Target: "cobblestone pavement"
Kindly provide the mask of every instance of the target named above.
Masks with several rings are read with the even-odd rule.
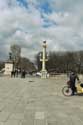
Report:
[[[64,86],[67,79],[65,76],[59,76],[61,77],[57,77],[49,79],[31,78],[22,79],[20,78],[3,78],[5,77],[0,78],[0,125],[83,125],[83,96],[75,96],[67,97],[63,96],[61,90],[63,86]]]

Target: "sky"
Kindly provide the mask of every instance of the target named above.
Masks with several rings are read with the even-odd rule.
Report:
[[[83,50],[83,10],[82,12],[83,6],[83,0],[0,0],[0,60],[4,60],[8,58],[8,54],[10,51],[10,46],[14,44],[17,44],[21,46],[22,50],[22,51],[21,55],[28,58],[32,60],[34,60],[34,56],[40,51],[42,51],[42,43],[43,41],[47,41],[47,51],[70,51]]]

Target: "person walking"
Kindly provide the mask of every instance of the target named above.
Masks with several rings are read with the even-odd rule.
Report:
[[[27,71],[23,70],[22,69],[21,78],[25,78],[26,72]]]

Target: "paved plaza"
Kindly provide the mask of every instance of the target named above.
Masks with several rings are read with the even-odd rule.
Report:
[[[0,77],[0,125],[83,125],[83,96],[75,96],[67,97],[63,96],[61,90],[67,80],[66,76],[57,76],[54,78],[47,79],[35,78],[27,78],[23,79],[19,78],[14,78]],[[82,78],[81,79],[83,82]]]

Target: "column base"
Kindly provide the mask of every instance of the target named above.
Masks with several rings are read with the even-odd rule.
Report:
[[[46,70],[42,70],[41,73],[41,78],[47,78],[47,71]]]

